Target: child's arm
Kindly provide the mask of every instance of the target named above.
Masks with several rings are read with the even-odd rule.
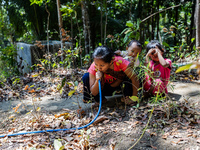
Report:
[[[133,93],[132,91],[132,96],[137,96],[139,87],[139,81],[136,75],[131,67],[127,67],[127,68],[124,72],[129,78],[130,79],[131,79],[132,83],[132,87]]]
[[[128,55],[127,52],[128,51],[122,51],[118,50],[114,52],[116,54],[124,58],[125,57]]]
[[[121,55],[121,51],[119,50],[118,50],[114,52],[115,54],[120,55]]]
[[[146,55],[145,60],[145,64],[146,66],[149,62],[149,58],[154,50],[152,49],[150,49]]]
[[[156,52],[158,56],[160,64],[165,68],[168,68],[170,65],[163,57],[158,48],[156,46]]]

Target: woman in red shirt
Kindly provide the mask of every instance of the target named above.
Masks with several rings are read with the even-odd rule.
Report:
[[[88,70],[88,73],[84,74],[82,78],[84,86],[84,101],[87,102],[92,99],[93,97],[96,102],[99,102],[99,93],[98,80],[101,80],[102,93],[102,97],[103,101],[107,101],[106,100],[104,96],[110,96],[114,93],[113,92],[122,87],[123,87],[123,91],[122,92],[125,97],[125,102],[130,105],[133,101],[128,97],[131,96],[137,96],[139,87],[139,81],[136,76],[131,67],[129,67],[129,61],[128,61],[124,59],[120,56],[116,56],[113,51],[109,48],[105,46],[101,46],[96,48],[93,54],[94,62],[93,62]],[[126,86],[121,86],[124,84]]]

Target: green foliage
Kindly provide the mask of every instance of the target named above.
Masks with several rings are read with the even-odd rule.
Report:
[[[193,24],[193,1],[189,1],[178,7],[154,15],[145,21],[140,21],[158,11],[163,10],[171,6],[178,4],[174,1],[150,1],[128,0],[122,1],[123,0],[107,1],[85,1],[87,13],[90,21],[91,37],[92,48],[95,48],[101,41],[101,26],[103,29],[103,37],[106,37],[106,44],[114,49],[125,49],[126,44],[132,39],[140,40],[143,44],[146,41],[153,39],[159,39],[164,46],[167,52],[166,57],[176,60],[180,58],[190,56],[195,57],[198,53],[197,49],[194,46],[195,39],[192,36]],[[45,0],[30,0],[26,1],[16,0],[10,0],[8,4],[7,0],[2,4],[0,16],[1,18],[0,25],[2,28],[0,35],[1,41],[5,40],[10,42],[23,41],[30,43],[36,39],[41,40],[46,40],[46,31],[45,29],[47,21],[47,14],[44,5],[48,3],[48,9],[51,15],[49,19],[50,19],[49,31],[51,35],[50,38],[55,39],[59,39],[59,32],[57,20],[57,7],[55,1]],[[84,36],[81,1],[77,0],[78,1],[63,2],[61,3],[62,7],[60,10],[62,11],[63,23],[65,29],[71,29],[72,39],[79,43],[79,47],[82,47],[82,51],[78,54],[84,57],[77,60],[85,59],[84,44],[84,40],[89,40],[83,38]],[[67,62],[72,58],[68,58],[65,62]],[[167,32],[162,31],[166,28]],[[106,24],[108,28],[104,28]]]
[[[40,6],[44,3],[49,3],[51,1],[49,0],[30,0],[31,4],[30,5],[36,4]]]
[[[17,64],[16,60],[17,54],[15,47],[12,45],[13,46],[9,46],[5,48],[0,48],[0,70],[1,74],[0,75],[0,79],[10,77],[10,76],[17,75],[19,73],[18,70]]]
[[[178,73],[185,70],[196,69],[197,69],[197,72],[200,76],[200,63],[196,62],[194,62],[180,67],[177,69],[175,73]]]
[[[79,55],[79,50],[80,49],[76,48],[73,50],[68,49],[64,50],[65,58],[63,62],[61,60],[60,63],[61,64],[65,67],[68,68],[72,68],[70,67],[74,66],[74,64],[77,57],[78,59]]]
[[[139,39],[140,34],[139,33],[139,25],[140,21],[139,18],[136,22],[128,21],[126,22],[126,26],[129,28],[125,28],[121,33],[122,34],[120,35],[125,34],[123,41],[123,43],[128,43],[128,40],[133,39]]]

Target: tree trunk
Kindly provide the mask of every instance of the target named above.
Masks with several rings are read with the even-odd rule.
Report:
[[[94,20],[90,22],[91,26],[90,25],[91,29],[90,27],[91,33],[91,39],[92,45],[92,49],[95,49],[96,44],[95,46],[96,36],[96,29],[97,31],[96,24],[96,20],[95,22],[96,14],[96,6],[95,5],[91,5],[91,9],[89,10],[91,10],[89,14],[90,14],[91,21],[92,20]]]
[[[158,41],[159,37],[159,24],[160,14],[158,13],[155,18],[157,20],[155,22],[157,23],[156,27],[157,25],[157,32],[156,37]],[[157,5],[157,11],[159,11],[159,4],[160,6],[159,1],[160,0],[156,1]]]
[[[178,22],[178,17],[179,19],[178,15],[179,17],[179,13],[178,9],[180,8],[176,7],[175,10],[175,22]],[[177,43],[177,39],[179,39],[178,37],[177,30],[175,28],[174,31],[176,35],[175,37],[174,35],[174,45],[178,44]],[[178,2],[177,0],[175,4],[176,4],[176,5],[180,3],[180,1]],[[178,41],[179,41],[180,40],[178,40]]]
[[[85,1],[83,0],[81,4],[82,12],[83,25],[84,29],[85,46],[85,53],[88,54],[89,54],[89,52],[91,48],[91,33],[90,28],[89,15],[88,15],[85,3]]]
[[[103,1],[101,0],[101,5],[100,3],[101,7],[101,45],[103,42],[103,12],[102,7],[103,9]]]
[[[86,7],[85,5],[86,10],[85,8],[86,12],[86,23],[88,35],[89,45],[89,52],[93,51],[92,50],[92,46],[90,45],[92,45],[91,38],[91,33],[90,24],[89,15]],[[86,2],[87,2],[87,1],[86,0]]]
[[[72,42],[71,46],[71,50],[75,49],[74,48],[73,46],[74,42],[73,31],[73,20],[71,15],[71,44]],[[76,68],[77,64],[76,66],[76,59],[73,55],[72,59],[73,61],[73,68]]]
[[[78,39],[79,43],[78,46],[80,50],[80,54],[79,57],[80,55],[81,64],[81,68],[83,66],[82,61],[82,54],[81,41],[81,33],[80,28],[78,22],[77,16],[76,15],[76,20],[78,32],[79,34],[78,33],[79,37],[79,41]]]
[[[105,10],[106,8],[105,14],[106,18],[105,22],[104,35],[104,45],[106,45],[106,38],[107,24],[107,2],[105,2]]]
[[[154,17],[155,19],[154,15],[151,19],[151,38],[153,41],[154,37],[154,31],[155,27],[154,29],[155,20]],[[151,3],[151,14],[153,14],[155,9],[154,4],[153,6],[154,2],[153,0]]]
[[[144,14],[142,10],[142,0],[139,0],[138,3],[138,8],[136,9],[139,15],[140,14],[139,16],[138,14],[138,19],[139,17],[141,21],[144,16],[143,14]],[[140,33],[139,41],[143,42],[145,38],[144,37],[144,31],[145,33],[144,28],[144,23],[140,23],[139,31]]]
[[[190,36],[189,37],[190,41],[192,40],[191,39],[195,37],[195,28],[194,30],[195,26],[195,3],[193,3],[192,8],[191,19],[190,17],[191,22],[190,27],[191,31],[190,29]],[[192,41],[190,45],[190,49],[193,50],[194,41],[193,43]]]
[[[200,0],[196,0],[196,5],[195,14],[195,18],[196,22],[195,20],[196,26],[196,47],[200,53],[200,13],[199,6]]]
[[[129,9],[129,20],[133,21],[132,20],[132,16],[131,18],[132,14],[131,12],[132,8],[132,2],[133,4],[132,0],[129,2],[131,3]]]
[[[59,30],[60,34],[61,46],[61,61],[63,61],[63,45],[62,34],[62,30],[61,30],[63,26],[61,13],[60,10],[60,0],[57,0],[57,4],[58,18]]]
[[[47,3],[45,3],[45,7],[47,14],[48,12],[47,23],[47,55],[49,56],[49,45],[50,47],[49,42],[49,23],[50,13],[47,7]],[[50,62],[50,56],[49,58],[48,56],[49,61]],[[50,70],[50,64],[49,62],[49,68]]]
[[[150,29],[149,29],[151,21],[150,23],[150,20],[152,19],[148,19],[147,26],[147,36],[148,34],[150,41],[151,39],[151,34]],[[147,9],[150,13],[151,11],[152,10],[147,7],[149,9]],[[147,1],[147,5],[145,5],[145,6],[149,5],[149,1]],[[147,16],[151,15],[151,13],[150,14],[149,12]],[[145,38],[146,38],[146,37],[145,36]]]

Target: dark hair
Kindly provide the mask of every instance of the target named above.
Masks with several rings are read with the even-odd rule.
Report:
[[[131,40],[127,46],[129,47],[133,44],[131,43],[136,43],[138,47],[142,49],[142,45],[140,41],[136,40]]]
[[[164,52],[164,50],[158,40],[152,40],[147,44],[146,49],[147,53],[150,49],[157,47],[156,46],[163,52]]]
[[[94,51],[93,56],[93,58],[97,59],[101,59],[102,60],[106,63],[110,63],[114,55],[114,53],[109,47],[105,46],[101,46],[97,47]]]

